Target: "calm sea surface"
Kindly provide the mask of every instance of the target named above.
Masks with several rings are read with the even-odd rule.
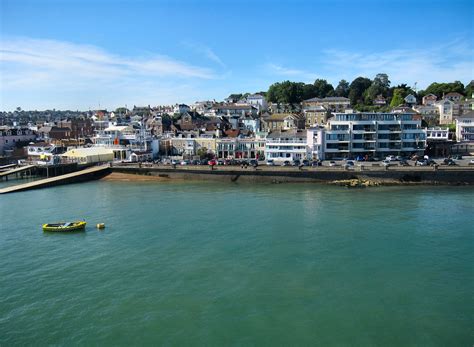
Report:
[[[474,189],[463,187],[393,187],[359,190],[304,184],[272,185],[96,181],[92,182],[0,196],[0,345],[92,345],[246,345],[472,346],[474,342]],[[88,223],[87,231],[73,234],[48,234],[41,231],[41,223],[85,218]],[[103,221],[107,228],[100,232],[93,226]]]

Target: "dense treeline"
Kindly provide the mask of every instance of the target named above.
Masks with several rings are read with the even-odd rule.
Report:
[[[285,104],[289,103],[291,104],[300,102],[315,97],[321,98],[335,96],[344,97],[348,97],[355,108],[361,110],[373,107],[374,101],[378,96],[382,96],[391,107],[397,106],[404,103],[404,99],[407,95],[411,94],[421,101],[422,97],[430,93],[435,94],[438,98],[442,98],[443,94],[451,92],[457,92],[466,96],[471,96],[474,89],[474,83],[472,82],[465,86],[459,80],[451,83],[439,83],[435,82],[429,85],[426,89],[415,92],[412,88],[405,84],[401,84],[396,86],[392,86],[387,74],[383,73],[378,73],[373,80],[365,77],[358,77],[350,83],[345,80],[341,80],[335,88],[324,79],[316,79],[313,84],[308,84],[301,82],[292,82],[290,81],[278,82],[271,85],[266,93],[266,98],[269,102]]]

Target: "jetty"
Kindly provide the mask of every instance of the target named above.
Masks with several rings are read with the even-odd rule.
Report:
[[[22,184],[12,186],[0,189],[0,194],[4,194],[22,191],[35,189],[59,185],[73,183],[82,182],[101,178],[110,173],[110,166],[108,165],[99,166],[91,167],[75,172],[39,180]]]
[[[29,172],[33,171],[36,167],[35,165],[25,165],[27,166],[22,166],[7,170],[8,171],[0,172],[0,180],[4,178],[7,180],[8,180],[8,176],[13,175],[17,175],[26,172],[30,171]]]

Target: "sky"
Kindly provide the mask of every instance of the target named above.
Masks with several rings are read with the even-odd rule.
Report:
[[[229,1],[207,0],[194,1],[98,0],[0,0],[0,110],[9,111],[20,107],[25,110],[61,109],[82,110],[167,104],[190,103],[200,100],[222,100],[232,93],[266,91],[271,84],[286,80],[311,83],[317,78],[326,79],[335,86],[342,79],[350,81],[359,76],[374,78],[377,73],[387,73],[393,85],[404,83],[422,90],[433,82],[449,82],[460,80],[465,84],[474,79],[474,0],[431,1],[357,0],[310,1],[296,0]]]

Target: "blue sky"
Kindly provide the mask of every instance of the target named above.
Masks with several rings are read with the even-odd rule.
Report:
[[[432,81],[445,82],[457,80],[467,83],[473,79],[474,35],[473,22],[474,4],[471,0],[431,1],[297,1],[227,1],[63,0],[0,0],[0,110],[11,110],[19,106],[25,109],[75,109],[83,110],[123,106],[167,104],[212,99],[221,100],[234,92],[254,92],[267,89],[271,83],[286,80],[312,82],[317,78],[324,78],[336,85],[341,78],[351,81],[358,76],[374,77],[379,72],[387,73],[393,84],[404,83],[423,89]]]

